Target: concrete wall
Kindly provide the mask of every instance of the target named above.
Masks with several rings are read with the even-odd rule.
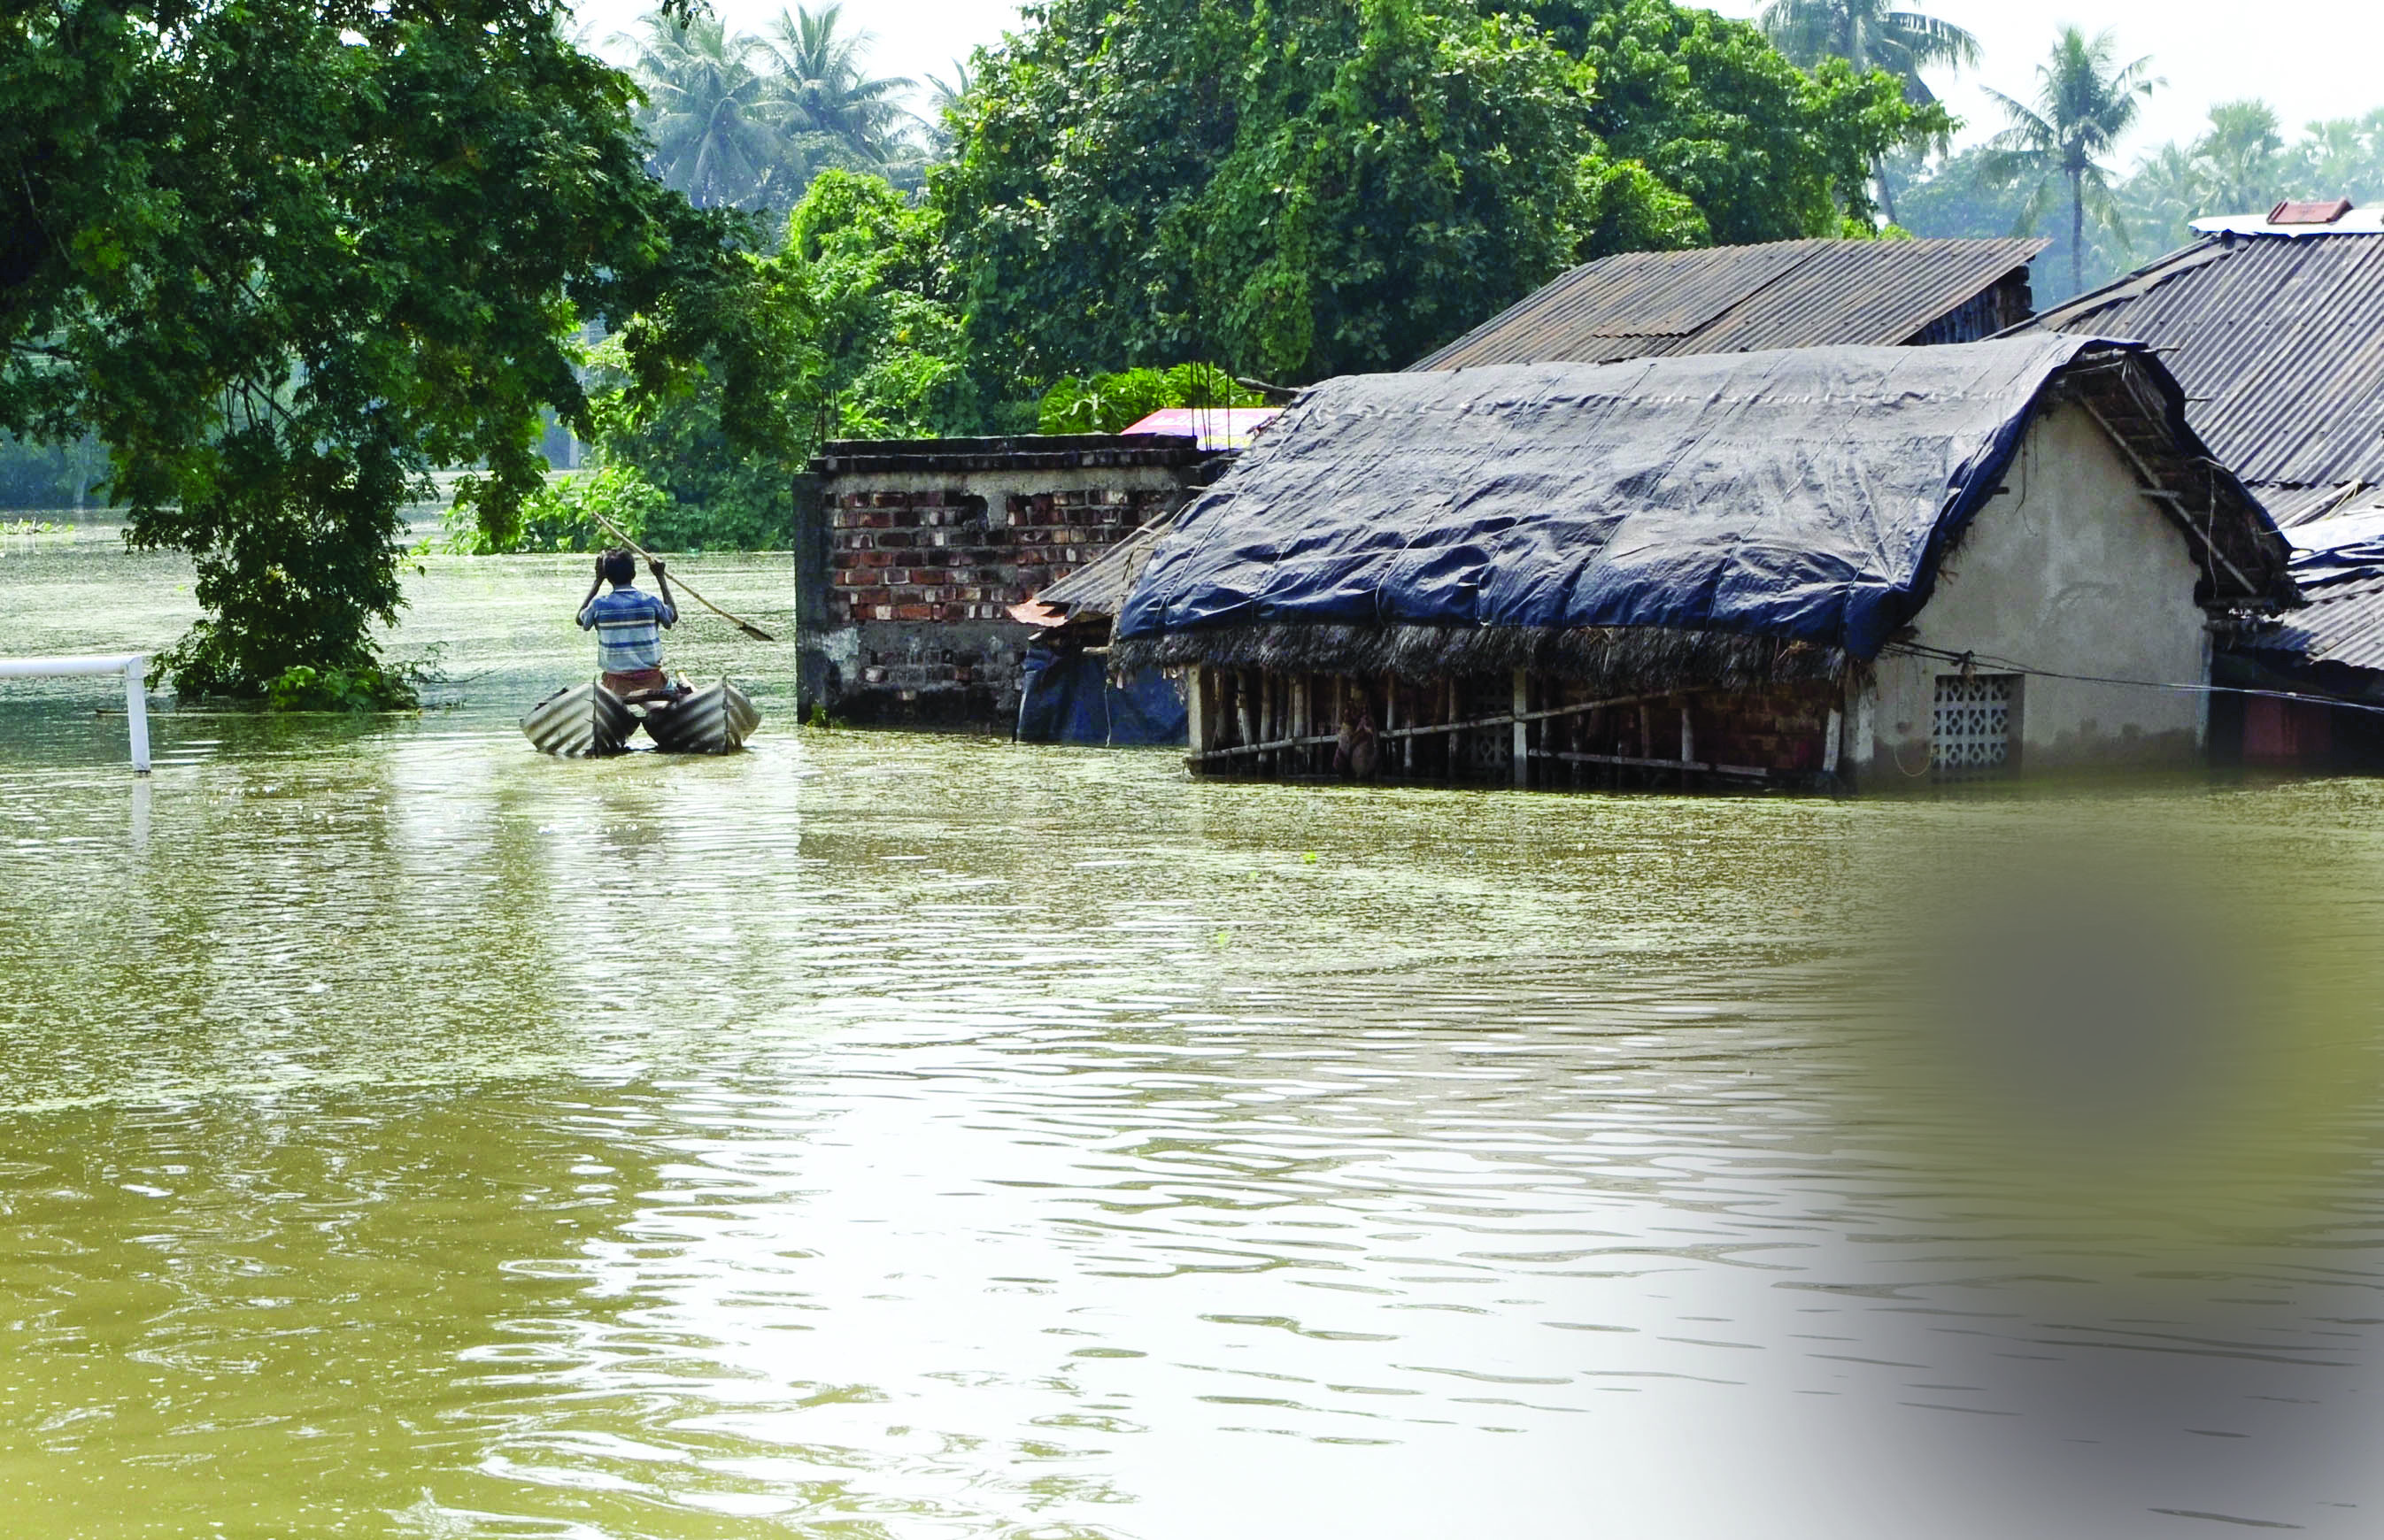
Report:
[[[2141,486],[2121,453],[2083,408],[2070,404],[2038,417],[2005,480],[2005,491],[1983,507],[1941,572],[1934,595],[1917,620],[1915,642],[1938,650],[1991,653],[2047,671],[2157,682],[2206,683],[2210,654],[2204,615],[2193,599],[2198,574],[2187,540]],[[2029,677],[2018,683],[2018,773],[2079,767],[2181,765],[2200,761],[2206,734],[2206,695]],[[1958,672],[1956,664],[1883,652],[1869,689],[1849,690],[1846,756],[1864,789],[1887,789],[1929,779],[1936,676]]]

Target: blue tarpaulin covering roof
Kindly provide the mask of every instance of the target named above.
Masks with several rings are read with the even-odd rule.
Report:
[[[1846,347],[1347,377],[1316,386],[1162,537],[1124,602],[1116,633],[1124,643],[1255,626],[1475,628],[1671,627],[1809,643],[1868,659],[1927,602],[1946,544],[1998,489],[2038,402],[2058,379],[2092,373],[2140,413],[2147,453],[2181,468],[2203,457],[2174,380],[2139,344],[2055,335],[1936,347]],[[2190,485],[2217,501],[2216,528],[2240,576],[2220,575],[2216,600],[2290,600],[2282,542],[2256,503],[2225,472],[2193,468]]]

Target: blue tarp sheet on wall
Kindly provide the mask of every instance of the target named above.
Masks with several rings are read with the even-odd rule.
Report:
[[[1842,348],[1647,359],[1610,365],[1540,364],[1333,379],[1310,392],[1163,536],[1122,609],[1116,635],[1133,640],[1201,628],[1272,624],[1539,627],[1675,627],[1767,636],[1830,645],[1868,659],[1927,602],[1945,544],[2000,484],[2044,387],[2085,350],[2141,350],[2139,344],[2053,335],[1938,347]]]
[[[1108,682],[1105,659],[1073,650],[1056,650],[1037,645],[1029,649],[1024,666],[1024,688],[1015,736],[1021,742],[1092,744],[1114,746],[1178,745],[1186,742],[1187,713],[1182,684],[1155,669],[1138,671],[1122,687]]]

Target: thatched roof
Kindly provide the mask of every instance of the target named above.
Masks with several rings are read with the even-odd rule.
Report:
[[[1687,686],[1831,676],[1849,660],[1867,661],[1928,602],[1943,555],[1999,486],[2035,412],[2060,397],[2085,401],[2159,491],[2206,573],[2201,600],[2217,609],[2291,604],[2286,545],[2256,502],[2209,458],[2184,418],[2182,394],[2154,355],[2135,344],[2055,336],[1926,348],[1831,348],[1586,365],[1551,364],[1335,379],[1311,391],[1159,540],[1122,607],[1112,655],[1117,664],[1298,661],[1301,666],[1442,673],[1521,664],[1597,675],[1625,655]]]

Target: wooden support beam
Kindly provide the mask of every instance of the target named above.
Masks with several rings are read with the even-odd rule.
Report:
[[[1773,775],[1772,771],[1760,767],[1618,755],[1554,751],[1532,751],[1532,757],[1571,763],[1634,767],[1766,778]]]
[[[1528,676],[1524,668],[1517,667],[1512,671],[1512,783],[1519,789],[1529,786],[1529,751],[1528,744],[1530,703]]]

